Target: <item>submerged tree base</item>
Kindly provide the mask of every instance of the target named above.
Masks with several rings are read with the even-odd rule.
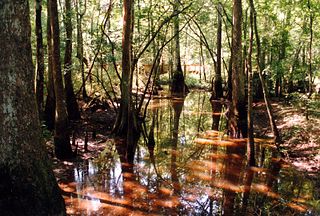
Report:
[[[68,136],[62,137],[64,136],[55,136],[54,139],[55,150],[55,154],[58,159],[62,159],[62,160],[66,159],[70,159],[75,157],[75,156],[71,148],[70,141],[69,137]]]
[[[177,72],[173,74],[171,86],[171,95],[174,96],[178,97],[182,97],[186,96],[189,92],[189,90],[186,84],[185,85],[185,80],[182,71],[181,72]]]

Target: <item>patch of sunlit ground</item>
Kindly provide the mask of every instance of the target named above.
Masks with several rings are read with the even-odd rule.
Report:
[[[284,140],[283,148],[284,147],[288,157],[287,159],[300,170],[308,172],[312,174],[316,174],[320,172],[320,119],[310,116],[308,121],[306,118],[305,113],[301,110],[296,110],[291,107],[287,107],[280,104],[276,109],[278,114],[277,115],[279,120],[278,125]]]

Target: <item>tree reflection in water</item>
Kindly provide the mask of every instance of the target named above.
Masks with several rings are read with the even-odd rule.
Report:
[[[283,161],[277,158],[269,140],[256,139],[257,149],[256,157],[262,159],[261,167],[251,168],[246,167],[245,155],[246,149],[245,140],[231,140],[213,127],[212,108],[207,95],[203,93],[190,93],[185,100],[164,100],[160,99],[152,101],[149,107],[147,126],[148,132],[148,142],[141,137],[139,141],[133,165],[124,161],[114,145],[110,144],[100,157],[86,162],[68,165],[75,168],[65,173],[65,178],[59,180],[59,184],[63,192],[69,215],[204,215],[296,215],[317,214],[311,208],[310,203],[317,199],[315,191],[315,183],[307,179],[303,174],[296,171]]]

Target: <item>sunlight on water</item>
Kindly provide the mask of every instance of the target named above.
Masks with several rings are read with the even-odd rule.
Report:
[[[257,207],[262,215],[266,215],[270,213],[274,215],[313,215],[312,201],[319,199],[314,191],[315,183],[307,179],[303,174],[296,171],[282,159],[278,158],[271,140],[256,138],[256,158],[260,165],[259,167],[248,168],[246,164],[246,139],[236,140],[230,139],[226,136],[221,125],[221,130],[212,130],[212,122],[215,115],[210,112],[212,109],[206,94],[197,92],[190,93],[185,101],[155,100],[149,108],[147,126],[148,134],[153,133],[155,145],[150,147],[142,138],[137,149],[133,167],[120,163],[119,156],[114,146],[95,159],[78,163],[65,179],[60,180],[59,185],[63,192],[69,215],[220,215],[228,208],[233,208],[234,215],[255,215]],[[152,123],[155,127],[151,130]]]

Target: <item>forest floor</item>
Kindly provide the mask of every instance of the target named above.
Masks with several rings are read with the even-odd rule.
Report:
[[[290,163],[299,170],[307,174],[312,178],[319,179],[320,175],[320,118],[310,113],[307,120],[304,109],[295,107],[286,101],[274,99],[272,101],[273,113],[275,117],[277,126],[281,135],[283,142],[280,147],[285,156],[285,160]],[[259,134],[263,136],[270,136],[272,135],[270,130],[268,117],[264,103],[259,102],[255,104],[255,130],[260,132]]]

